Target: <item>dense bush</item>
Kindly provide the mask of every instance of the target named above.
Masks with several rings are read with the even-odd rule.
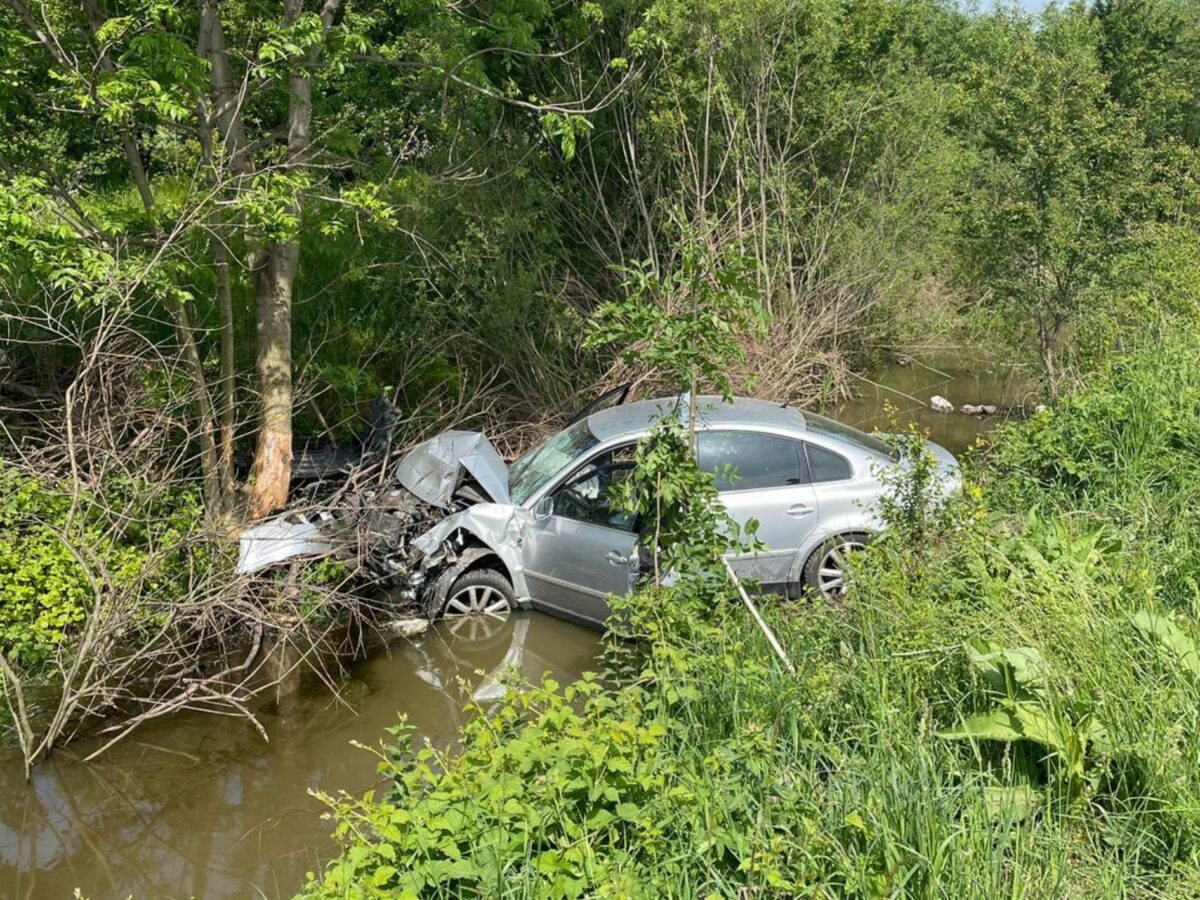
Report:
[[[1089,379],[1087,388],[1066,398],[1056,410],[1037,415],[1026,425],[1000,433],[994,440],[998,475],[1013,481],[1015,487],[1052,492],[1079,500],[1117,497],[1131,493],[1171,502],[1175,490],[1194,485],[1200,434],[1200,360],[1193,333],[1163,328],[1133,352],[1115,357]]]
[[[196,528],[202,514],[194,491],[174,490],[164,496],[136,501],[136,485],[116,486],[105,498],[107,503],[133,502],[137,508],[124,506],[120,529],[114,535],[112,515],[102,515],[93,505],[97,500],[85,492],[76,498],[59,485],[24,474],[17,469],[0,465],[0,651],[12,662],[27,668],[43,664],[85,619],[95,600],[92,578],[118,588],[138,584],[140,590],[166,589],[184,559],[171,550]],[[153,553],[155,557],[154,572],[146,571]]]
[[[1154,575],[1159,593],[1171,604],[1195,610],[1196,591],[1200,578],[1200,357],[1197,353],[1193,328],[1160,326],[1132,352],[1116,356],[1090,378],[1087,387],[1066,398],[1055,410],[1038,415],[1025,425],[999,433],[994,440],[991,466],[985,477],[997,504],[1015,512],[1038,507],[1045,516],[1079,521],[1104,530],[1108,541],[1122,543],[1127,558],[1135,558]]]
[[[84,574],[66,541],[56,532],[54,522],[60,526],[70,504],[69,497],[44,491],[38,482],[6,468],[0,470],[0,650],[16,662],[26,664],[44,659],[65,636],[70,627],[79,623],[86,614],[91,593]]]

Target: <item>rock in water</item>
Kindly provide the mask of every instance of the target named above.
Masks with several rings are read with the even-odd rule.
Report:
[[[930,402],[930,406],[936,411],[944,413],[953,412],[955,408],[953,404],[945,398],[939,395],[934,395]]]
[[[381,623],[379,627],[380,632],[389,639],[414,637],[427,631],[430,626],[429,620],[417,617],[404,617]]]
[[[988,416],[996,414],[998,408],[994,405],[988,404],[976,405],[963,403],[959,409],[963,414],[975,416]]]

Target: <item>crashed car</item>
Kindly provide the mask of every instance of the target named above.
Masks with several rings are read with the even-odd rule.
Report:
[[[415,447],[404,457],[395,474],[397,484],[358,500],[357,512],[330,511],[298,521],[284,518],[252,528],[242,538],[240,570],[250,573],[298,555],[362,550],[365,533],[374,568],[406,586],[428,616],[490,614],[528,607],[601,628],[609,614],[608,597],[629,593],[638,575],[638,522],[628,513],[609,504],[610,488],[632,471],[636,443],[664,416],[689,417],[687,397],[639,401],[587,413],[507,466],[482,434],[450,430]],[[877,502],[887,489],[886,469],[901,465],[885,441],[816,414],[762,400],[696,397],[698,462],[714,476],[723,503],[738,523],[756,520],[763,549],[730,557],[731,567],[744,579],[791,597],[809,589],[831,598],[844,590],[847,557],[883,529]],[[947,450],[930,441],[943,491],[953,491],[961,484],[957,461]]]

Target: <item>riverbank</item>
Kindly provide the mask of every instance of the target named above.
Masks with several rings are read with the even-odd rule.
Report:
[[[800,675],[787,675],[737,605],[721,605],[697,620],[665,619],[646,657],[612,694],[586,680],[565,690],[552,683],[465,725],[459,753],[412,756],[404,739],[382,769],[396,786],[365,800],[334,799],[344,854],[307,893],[313,897],[509,895],[513,896],[695,896],[835,894],[853,896],[1193,896],[1200,874],[1200,739],[1190,726],[1200,695],[1196,585],[1200,571],[1200,364],[1186,335],[1165,334],[1157,344],[1111,362],[1059,408],[1005,431],[937,529],[882,541],[863,559],[854,593],[836,606],[780,605],[767,610]]]

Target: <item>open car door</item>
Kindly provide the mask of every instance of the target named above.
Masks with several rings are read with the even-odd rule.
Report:
[[[631,383],[625,383],[601,394],[576,412],[567,423],[568,426],[601,410],[621,405],[627,400],[631,387]]]

